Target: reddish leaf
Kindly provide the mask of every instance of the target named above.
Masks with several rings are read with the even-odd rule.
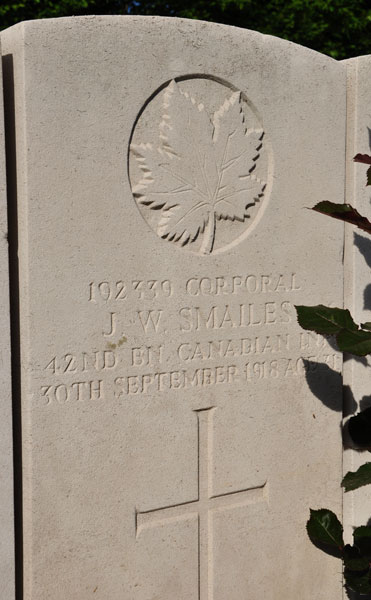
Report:
[[[326,201],[322,201],[313,207],[313,210],[318,212],[346,222],[354,225],[366,232],[371,234],[371,222],[367,218],[362,216],[358,211],[349,204],[339,204]]]
[[[353,159],[354,162],[362,163],[371,165],[371,156],[370,156],[366,154],[362,154],[358,153]]]

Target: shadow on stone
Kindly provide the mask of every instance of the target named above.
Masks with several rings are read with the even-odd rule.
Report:
[[[343,388],[343,414],[344,418],[354,414],[357,409],[357,403],[354,397],[351,387],[348,385],[344,385]]]
[[[366,262],[367,265],[371,267],[371,239],[360,234],[355,232],[354,235],[354,244],[358,249],[364,258]]]
[[[327,341],[327,342],[331,348],[337,352],[339,352],[339,349],[337,344],[336,337],[332,335],[328,335],[330,336],[325,336]]]
[[[354,361],[364,365],[364,366],[368,366],[368,362],[367,357],[361,356],[352,355],[347,353],[344,353],[343,357],[343,361],[346,362],[350,360],[354,360]]]
[[[351,449],[351,450],[359,453],[368,451],[366,450],[368,449],[363,447],[357,446],[357,445],[352,438],[349,432],[349,419],[342,427],[342,438],[344,451],[345,450]]]
[[[309,387],[313,394],[328,408],[335,411],[341,412],[343,401],[341,392],[339,393],[341,382],[341,374],[330,368],[327,364],[304,360],[304,363],[306,371],[306,379]]]
[[[361,400],[360,401],[359,406],[361,411],[366,410],[366,409],[371,407],[371,395],[367,395],[369,396],[363,396]]]
[[[370,397],[364,396],[360,403],[360,411],[352,416],[343,426],[343,444],[345,449],[350,448],[358,452],[371,452],[371,414]]]
[[[371,284],[369,284],[365,287],[363,295],[364,300],[364,304],[363,308],[366,310],[371,310]]]

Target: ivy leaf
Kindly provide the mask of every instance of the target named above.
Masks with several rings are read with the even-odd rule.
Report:
[[[371,156],[366,154],[362,154],[358,153],[353,159],[354,162],[362,163],[371,165]]]
[[[187,93],[182,91],[176,82],[172,81],[163,92],[163,115],[159,125],[159,145],[156,149],[150,144],[132,144],[131,149],[142,173],[142,178],[133,188],[134,195],[139,202],[154,210],[162,210],[157,232],[161,237],[184,244],[195,241],[200,234],[204,235],[200,252],[207,254],[212,252],[215,238],[216,219],[244,221],[248,216],[248,208],[254,205],[264,193],[265,184],[253,174],[263,143],[263,130],[246,129],[241,93],[235,91],[210,118],[206,109]]]
[[[311,307],[305,306],[296,306],[297,315],[300,326],[304,329],[310,330],[323,335],[335,335],[339,349],[344,352],[348,352],[358,356],[364,356],[371,353],[371,331],[360,329],[351,316],[350,311],[346,309],[332,308],[321,305]]]
[[[354,545],[359,549],[360,553],[366,557],[370,560],[371,558],[371,527],[365,526],[357,527],[353,532]]]
[[[357,572],[361,572],[368,571],[369,567],[369,562],[367,558],[360,556],[357,558],[353,558],[344,560],[344,567],[350,571]]]
[[[344,575],[346,584],[348,588],[359,594],[363,595],[367,595],[371,593],[371,584],[369,572],[363,575],[359,576],[353,573],[348,573],[345,571]]]
[[[342,329],[353,330],[357,331],[357,326],[354,322],[348,309],[331,308],[322,305],[310,306],[295,306],[297,312],[298,322],[303,329],[314,331],[320,334],[334,335],[340,332]]]
[[[371,483],[371,463],[366,463],[360,467],[356,472],[348,472],[343,479],[341,485],[345,488],[345,492],[351,491],[363,486]]]
[[[315,545],[319,545],[325,552],[342,558],[342,552],[344,547],[343,536],[343,527],[334,513],[327,509],[311,510],[310,511],[310,518],[307,523],[307,531],[310,539]]]
[[[339,204],[327,201],[322,201],[314,206],[312,210],[346,222],[355,225],[362,230],[371,233],[371,222],[365,217],[364,217],[355,209],[349,204]]]
[[[364,329],[370,331],[371,331],[371,322],[366,322],[361,324],[362,329]]]
[[[341,351],[350,353],[359,356],[366,356],[367,354],[371,354],[371,331],[357,330],[350,330],[342,329],[337,336],[337,340],[338,346]]]
[[[358,572],[367,571],[369,568],[369,562],[367,558],[361,555],[359,548],[347,544],[344,548],[343,552],[343,556],[344,566],[346,570]]]
[[[356,415],[350,418],[348,422],[348,430],[351,437],[354,443],[358,446],[368,448],[366,447],[371,447],[371,407],[362,411]]]

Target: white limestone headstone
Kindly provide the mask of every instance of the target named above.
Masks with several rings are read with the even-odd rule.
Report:
[[[342,238],[337,223],[305,210],[321,199],[340,201],[344,192],[345,119],[345,68],[340,63],[294,44],[249,31],[201,22],[149,17],[91,17],[27,22],[2,33],[3,53],[13,56],[18,188],[23,451],[24,600],[160,600],[240,600],[244,598],[323,600],[341,597],[341,563],[312,547],[304,531],[310,508],[328,507],[341,512],[341,443],[340,356],[321,338],[299,330],[293,304],[343,304]],[[312,382],[335,372],[329,390]]]
[[[14,525],[13,478],[13,450],[12,417],[11,384],[10,341],[9,275],[8,234],[7,199],[4,124],[2,77],[2,68],[0,63],[0,79],[1,83],[0,104],[0,308],[0,382],[1,390],[0,413],[0,598],[14,600],[15,596]]]

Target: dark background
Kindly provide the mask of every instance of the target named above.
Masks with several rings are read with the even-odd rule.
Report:
[[[255,30],[290,40],[329,55],[337,59],[347,58],[371,53],[371,0],[186,0],[133,0],[129,1],[117,0],[31,0],[8,2],[0,0],[0,30],[24,20],[76,15],[128,14],[173,16],[200,19],[228,24]]]

